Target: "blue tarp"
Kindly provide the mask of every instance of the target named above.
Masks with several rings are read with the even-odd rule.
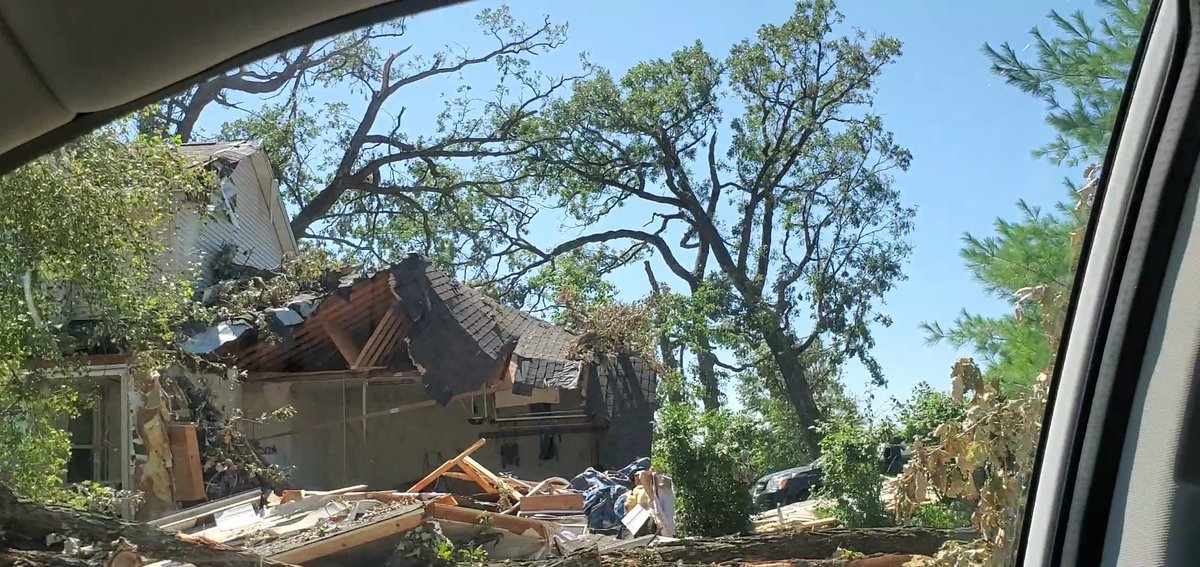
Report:
[[[589,529],[607,529],[619,527],[625,511],[624,504],[626,495],[632,487],[632,480],[637,473],[649,469],[650,460],[644,457],[636,460],[620,470],[604,473],[591,468],[571,480],[571,487],[584,493],[584,511],[588,518]]]

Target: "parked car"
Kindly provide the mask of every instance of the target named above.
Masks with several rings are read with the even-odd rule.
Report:
[[[808,499],[820,486],[822,474],[818,462],[812,464],[784,470],[769,474],[759,479],[752,490],[752,495],[755,506],[760,509],[768,509]]]

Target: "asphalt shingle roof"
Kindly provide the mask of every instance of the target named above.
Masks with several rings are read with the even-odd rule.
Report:
[[[434,399],[444,399],[479,388],[498,373],[511,353],[518,370],[515,380],[514,393],[530,393],[533,388],[578,388],[583,365],[572,357],[575,335],[513,308],[500,304],[476,290],[460,283],[419,256],[413,255],[391,268],[394,289],[414,326],[410,336],[410,350],[415,363],[426,369],[427,387]]]

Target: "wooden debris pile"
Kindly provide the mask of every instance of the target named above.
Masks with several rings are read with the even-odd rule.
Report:
[[[141,525],[67,509],[42,507],[0,492],[0,529],[5,530],[0,545],[0,565],[48,564],[67,565],[109,565],[120,553],[131,557],[129,564],[168,567],[188,565],[401,565],[427,557],[432,550],[446,556],[445,544],[462,551],[460,557],[495,561],[540,559],[564,555],[596,540],[590,537],[583,493],[565,479],[551,478],[536,483],[494,473],[470,456],[486,443],[483,439],[440,466],[407,491],[371,491],[363,484],[330,491],[284,490],[277,492],[252,490],[195,506]],[[431,492],[431,487],[456,483],[457,491]],[[656,520],[646,517],[634,529],[645,532]],[[437,550],[413,548],[419,542],[440,546]],[[654,477],[648,474],[639,477],[649,485]],[[619,532],[602,537],[616,542]],[[631,503],[634,508],[644,505],[644,501]]]
[[[371,491],[363,484],[330,491],[285,490],[275,493],[252,490],[183,510],[145,524],[125,522],[72,509],[42,506],[26,502],[0,486],[0,565],[132,566],[177,567],[190,565],[440,565],[514,562],[531,565],[639,565],[738,564],[742,560],[836,560],[840,552],[931,554],[945,541],[972,535],[933,530],[842,530],[823,524],[765,534],[715,539],[675,539],[673,529],[673,494],[669,479],[649,469],[643,458],[621,471],[601,472],[590,469],[574,479],[550,478],[536,483],[494,473],[470,456],[486,443],[481,439],[405,491]],[[430,491],[444,485],[454,486],[454,490]]]

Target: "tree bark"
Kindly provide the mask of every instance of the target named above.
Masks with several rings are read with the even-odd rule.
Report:
[[[899,528],[830,529],[765,535],[739,536],[706,540],[680,540],[656,545],[653,549],[665,563],[717,563],[736,560],[828,559],[836,556],[839,548],[868,555],[879,553],[934,555],[946,541],[970,541],[976,537],[970,530],[945,530],[903,527]]]
[[[683,370],[674,352],[674,346],[664,331],[660,330],[658,334],[658,344],[663,365],[670,369],[674,370],[682,375]],[[647,259],[643,263],[652,291],[652,297],[656,299],[660,298],[662,294],[660,285],[654,273],[650,263]],[[682,401],[682,390],[677,388],[670,391],[668,401],[672,403],[678,403]],[[661,326],[662,320],[655,321]]]
[[[80,538],[83,542],[107,544],[122,537],[137,547],[140,555],[156,559],[181,561],[200,566],[211,565],[243,565],[247,566],[270,565],[280,566],[284,564],[224,545],[196,540],[185,540],[176,535],[145,524],[127,522],[101,515],[59,506],[42,505],[20,498],[7,486],[0,484],[0,529],[23,535],[35,541],[44,541],[47,535],[54,533]]]
[[[787,334],[772,322],[768,322],[763,332],[765,341],[771,352],[784,384],[784,393],[789,403],[793,408],[801,425],[801,437],[814,458],[820,455],[820,436],[815,428],[824,416],[816,403],[806,370],[800,359],[800,355],[794,342]]]
[[[584,549],[562,559],[507,563],[507,565],[531,567],[597,567],[635,564],[639,565],[688,566],[785,561],[789,567],[892,567],[900,565],[913,556],[932,556],[948,541],[971,541],[977,537],[971,530],[945,530],[905,527],[897,528],[828,529],[812,531],[746,535],[709,539],[684,539],[656,544],[652,547],[602,554],[595,548]],[[839,557],[839,549],[865,554],[867,558],[843,559]]]
[[[30,567],[34,566],[47,567],[99,567],[104,565],[107,561],[88,560],[45,551],[17,550],[10,550],[0,551],[0,567]]]
[[[705,411],[714,411],[720,408],[720,395],[719,382],[716,372],[716,358],[712,351],[712,347],[706,332],[701,329],[698,338],[697,360],[698,364],[698,375],[701,386],[701,395]]]

